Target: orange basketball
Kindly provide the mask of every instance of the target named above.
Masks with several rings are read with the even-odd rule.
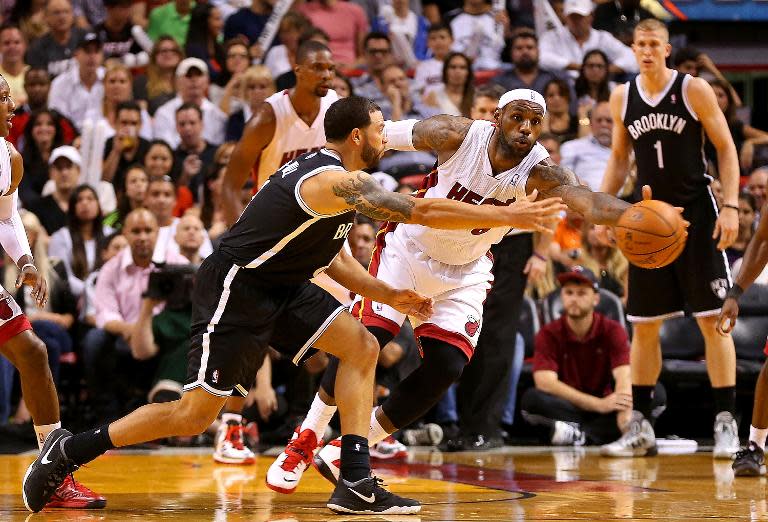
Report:
[[[643,200],[629,208],[621,215],[615,228],[616,241],[618,246],[628,260],[638,267],[651,269],[663,267],[673,262],[680,255],[684,248],[686,240],[686,229],[680,213],[672,206],[664,202],[656,200]]]

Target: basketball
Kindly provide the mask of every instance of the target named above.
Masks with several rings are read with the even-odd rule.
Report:
[[[615,227],[615,234],[618,247],[631,263],[641,268],[659,268],[670,264],[680,255],[684,248],[687,234],[683,219],[678,211],[672,206],[664,202],[656,200],[643,200],[624,211]]]

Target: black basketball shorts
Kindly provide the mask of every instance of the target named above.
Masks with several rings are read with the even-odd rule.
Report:
[[[187,377],[184,391],[200,387],[212,394],[220,396],[233,395],[233,388],[242,395],[252,384],[269,346],[288,356],[298,365],[317,351],[311,346],[324,332],[336,317],[347,309],[329,294],[317,286],[308,282],[296,286],[268,287],[258,283],[250,269],[238,267],[219,253],[214,253],[204,261],[197,273],[192,298],[192,325]]]
[[[711,194],[708,190],[685,207],[683,217],[690,222],[686,246],[678,259],[665,267],[657,269],[645,269],[630,265],[628,277],[628,302],[627,307],[628,319],[633,322],[645,322],[670,318],[688,313],[696,317],[718,315],[726,294],[732,283],[730,271],[725,253],[716,249],[717,241],[712,239],[717,215],[716,204]]]

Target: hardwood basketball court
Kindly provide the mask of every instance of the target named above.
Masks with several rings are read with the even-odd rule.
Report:
[[[5,521],[228,521],[279,522],[335,520],[396,520],[404,522],[422,520],[503,520],[508,521],[541,520],[768,520],[765,478],[734,478],[729,461],[714,461],[709,453],[670,455],[641,459],[608,459],[599,457],[596,448],[554,450],[538,447],[512,447],[485,453],[443,453],[421,449],[413,451],[408,461],[374,464],[374,469],[393,491],[419,499],[424,505],[418,516],[338,516],[324,507],[332,488],[314,469],[308,470],[298,492],[292,495],[275,494],[264,485],[264,477],[272,457],[260,456],[255,466],[227,466],[213,463],[209,450],[116,451],[100,458],[76,473],[79,480],[109,498],[106,510],[78,511],[48,510],[31,516],[24,507],[20,496],[21,480],[33,454],[0,456],[0,520]]]

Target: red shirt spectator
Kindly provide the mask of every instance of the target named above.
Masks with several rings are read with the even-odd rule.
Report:
[[[363,9],[358,5],[352,2],[333,0],[321,0],[303,4],[297,9],[310,20],[312,24],[326,32],[330,38],[329,46],[332,52],[333,58],[339,64],[354,65],[361,53],[364,36],[369,32],[369,22]]]

